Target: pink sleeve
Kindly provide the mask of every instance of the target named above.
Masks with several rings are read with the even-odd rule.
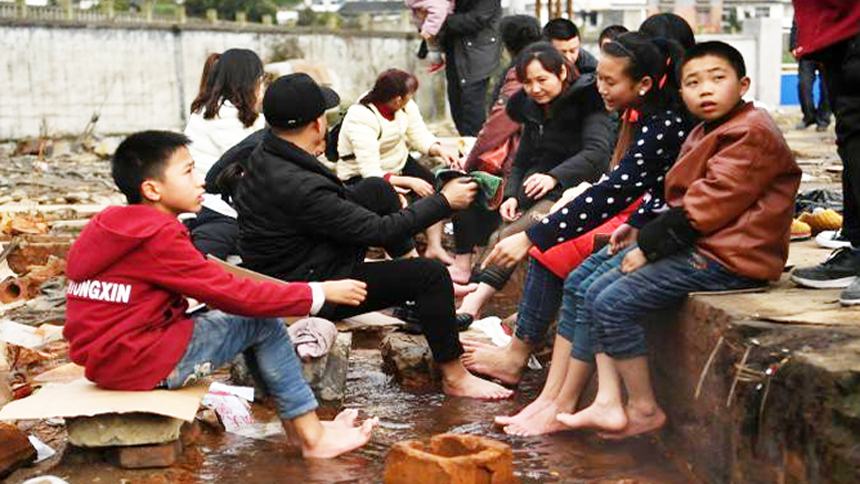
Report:
[[[419,0],[411,2],[410,6],[413,10],[418,9],[425,11],[427,13],[421,26],[421,32],[429,35],[436,36],[440,30],[450,12],[452,2],[448,0]]]

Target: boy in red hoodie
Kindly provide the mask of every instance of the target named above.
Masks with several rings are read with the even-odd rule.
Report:
[[[205,259],[192,245],[186,227],[175,218],[179,213],[200,211],[204,181],[193,171],[193,161],[186,147],[190,142],[183,134],[159,131],[147,131],[130,135],[118,148],[112,161],[112,177],[129,202],[129,206],[107,208],[92,219],[71,249],[68,258],[67,316],[64,334],[70,345],[71,360],[85,367],[87,378],[103,388],[122,390],[145,390],[182,387],[233,360],[236,355],[250,349],[264,384],[277,402],[278,413],[288,434],[299,439],[304,457],[331,458],[367,444],[378,419],[369,419],[356,428],[356,410],[345,410],[331,422],[320,422],[315,413],[317,403],[304,377],[281,316],[314,314],[327,301],[338,304],[357,305],[366,297],[365,283],[353,280],[331,281],[316,284],[259,282],[232,275]],[[188,316],[186,296],[207,304],[212,309],[196,316]]]

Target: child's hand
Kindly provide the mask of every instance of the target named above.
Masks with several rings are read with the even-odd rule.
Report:
[[[637,247],[626,254],[621,265],[621,273],[630,274],[643,267],[647,264],[647,260],[643,251]]]
[[[564,191],[561,198],[552,206],[549,212],[551,214],[559,210],[572,201],[593,185],[587,182],[582,182],[575,187],[570,188]]]
[[[609,239],[609,254],[613,255],[618,253],[625,248],[631,245],[636,241],[639,230],[625,223],[614,230]]]
[[[500,214],[504,221],[511,222],[516,221],[522,214],[517,210],[518,206],[518,202],[515,197],[511,197],[504,201],[499,208]]]
[[[365,300],[367,295],[366,283],[358,280],[347,279],[347,280],[328,281],[320,283],[324,293],[326,301],[335,304],[353,306],[357,306]]]

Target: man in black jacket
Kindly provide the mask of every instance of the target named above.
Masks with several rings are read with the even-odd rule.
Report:
[[[486,116],[486,100],[490,77],[498,69],[501,59],[501,45],[498,27],[502,13],[500,0],[455,0],[454,12],[448,16],[438,36],[439,41],[446,53],[446,76],[448,100],[453,119],[460,136],[477,136]]]
[[[337,106],[340,100],[334,91],[319,86],[306,74],[293,74],[278,79],[267,90],[263,103],[263,112],[270,129],[245,165],[234,192],[234,205],[238,212],[240,252],[248,268],[285,280],[312,281],[348,278],[364,281],[367,285],[367,299],[358,306],[324,305],[317,315],[335,320],[415,300],[418,319],[442,376],[444,391],[447,395],[487,399],[508,398],[512,393],[503,387],[471,375],[458,360],[462,352],[454,312],[453,285],[447,270],[438,261],[414,257],[366,264],[364,257],[368,246],[385,246],[392,257],[402,256],[412,248],[405,240],[472,202],[477,191],[477,184],[460,179],[447,183],[438,194],[422,198],[404,209],[385,213],[385,198],[385,193],[393,193],[382,178],[365,187],[366,193],[358,196],[364,204],[377,205],[369,209],[356,201],[356,194],[349,191],[316,157],[324,152],[326,128],[325,110]]]

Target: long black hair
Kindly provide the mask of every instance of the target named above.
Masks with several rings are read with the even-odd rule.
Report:
[[[246,128],[254,124],[260,114],[256,111],[258,89],[263,77],[264,71],[262,62],[257,54],[247,49],[230,49],[220,54],[212,54],[207,58],[201,78],[199,93],[192,103],[191,108],[191,113],[198,113],[202,111],[204,119],[212,119],[217,116],[224,101],[229,101],[239,110],[239,119]]]
[[[629,32],[620,35],[614,40],[606,44],[602,50],[604,55],[627,60],[625,74],[637,82],[646,77],[651,77],[653,86],[645,96],[641,107],[646,110],[662,107],[670,109],[679,109],[682,105],[674,67],[680,64],[682,56],[681,46],[674,41],[663,38],[649,38],[639,32]]]

